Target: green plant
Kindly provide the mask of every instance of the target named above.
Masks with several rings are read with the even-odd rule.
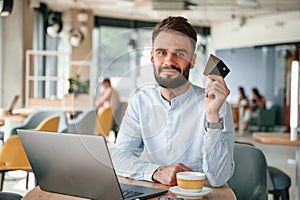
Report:
[[[69,82],[69,86],[68,93],[70,94],[74,94],[76,98],[78,95],[79,94],[85,94],[89,93],[89,80],[84,81],[82,82],[78,79],[80,79],[80,76],[78,75],[76,75],[75,78],[70,77],[68,80]]]

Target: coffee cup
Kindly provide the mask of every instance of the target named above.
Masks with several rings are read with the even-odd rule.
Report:
[[[202,189],[204,185],[206,177],[204,173],[200,172],[187,171],[185,172],[178,172],[176,175],[177,182],[179,189],[183,192],[195,192],[193,193],[201,192]]]

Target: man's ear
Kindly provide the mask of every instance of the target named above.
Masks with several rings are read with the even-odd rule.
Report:
[[[194,53],[191,60],[190,65],[190,69],[194,68],[196,61],[197,55],[198,54]]]
[[[151,52],[151,61],[153,65],[154,63],[154,57],[153,59],[154,55],[152,50]]]

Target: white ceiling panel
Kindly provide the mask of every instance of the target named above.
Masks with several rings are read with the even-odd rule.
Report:
[[[167,16],[172,15],[181,15],[186,17],[195,24],[199,25],[208,26],[219,21],[230,20],[240,18],[242,19],[275,14],[280,12],[297,11],[300,13],[300,0],[188,0],[112,0],[33,0],[36,1],[46,3],[49,7],[55,10],[61,11],[69,9],[89,9],[93,10],[94,14],[100,16],[110,17],[131,19],[151,21],[158,21]],[[249,5],[255,3],[253,6]],[[239,4],[240,1],[243,5]]]

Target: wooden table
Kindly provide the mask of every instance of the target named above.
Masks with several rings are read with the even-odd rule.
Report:
[[[3,110],[0,116],[0,120],[9,120],[19,122],[23,122],[27,117],[29,115],[36,111],[37,110],[26,108],[18,108],[20,109],[15,109],[13,110],[13,114],[10,114],[9,115],[8,110]]]
[[[1,139],[3,139],[3,141],[7,141],[5,140],[10,136],[9,133],[10,129],[15,126],[22,123],[31,113],[35,112],[35,110],[26,108],[22,108],[18,109],[14,109],[13,111],[13,114],[9,114],[8,111],[9,110],[2,110],[0,114],[0,127]]]
[[[6,121],[8,120],[18,122],[23,122],[26,118],[28,116],[19,114],[15,114],[13,115],[6,115],[0,116],[0,120],[2,121]]]
[[[279,145],[296,146],[296,180],[295,199],[299,200],[300,198],[300,138],[298,134],[298,139],[295,141],[290,141],[290,135],[289,133],[273,132],[272,133],[268,132],[254,132],[253,134],[253,138],[257,140],[259,142],[265,144],[275,145]]]
[[[65,195],[58,194],[56,193],[52,193],[43,191],[37,186],[32,190],[27,193],[24,197],[23,200],[55,200],[59,199],[60,200],[87,200],[84,198],[82,198]],[[223,186],[225,187],[217,188],[212,188],[212,192],[208,195],[205,197],[201,198],[201,200],[236,200],[235,194],[233,192],[228,186]],[[138,185],[146,186],[165,189],[169,190],[169,187],[158,183],[147,182],[145,181],[140,181],[119,177],[119,181],[123,183],[128,183]],[[168,197],[177,197],[177,196],[169,191],[167,191],[169,192],[161,196]],[[155,200],[159,197],[153,197],[155,198],[151,198],[151,200]]]

